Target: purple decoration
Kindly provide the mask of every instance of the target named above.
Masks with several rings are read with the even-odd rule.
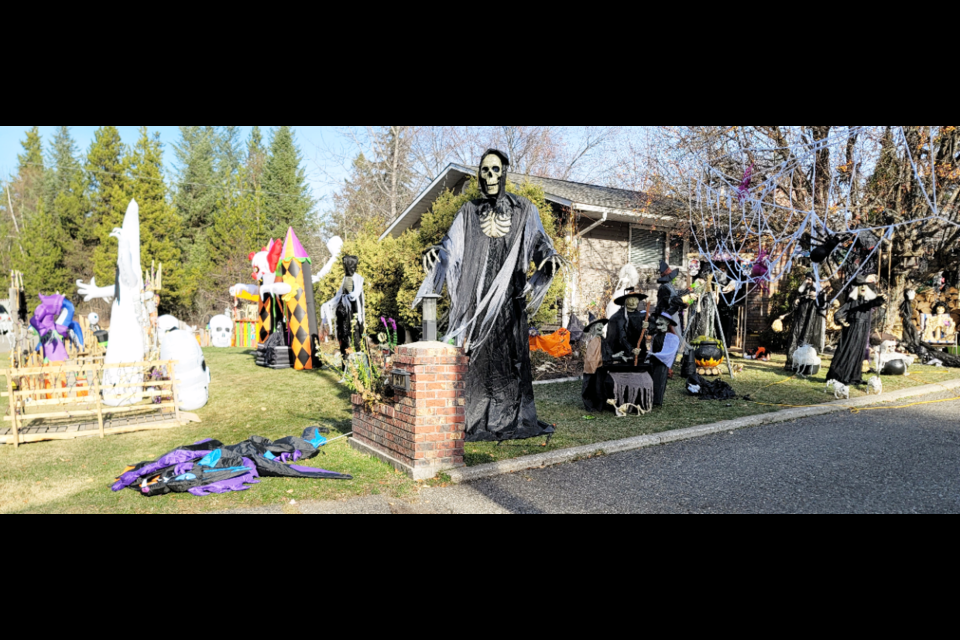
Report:
[[[119,480],[112,486],[112,491],[117,492],[122,490],[138,482],[141,478],[166,468],[201,459],[212,452],[209,451],[191,451],[177,450],[161,458],[155,462],[140,469],[128,472],[120,476]]]
[[[333,475],[340,475],[335,472],[328,471],[323,469],[306,467],[300,466],[290,465],[289,468],[296,471],[300,473],[316,475],[328,474]]]
[[[739,201],[742,202],[746,196],[749,190],[752,181],[752,177],[754,166],[751,164],[746,171],[743,179],[739,187],[737,196]]]
[[[192,495],[199,497],[203,497],[207,495],[246,491],[249,487],[245,485],[252,485],[259,484],[259,475],[253,462],[247,458],[243,458],[243,465],[249,469],[249,473],[238,477],[187,490]]]
[[[66,326],[56,325],[56,321],[62,310],[65,297],[61,295],[47,296],[40,294],[41,303],[36,309],[30,321],[31,325],[40,335],[44,350],[44,357],[51,362],[62,362],[69,358],[62,341],[69,335],[69,330]],[[54,330],[59,337],[53,335],[47,336]]]

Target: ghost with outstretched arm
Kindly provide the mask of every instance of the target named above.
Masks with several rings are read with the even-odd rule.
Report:
[[[104,361],[108,365],[113,364],[142,363],[145,356],[146,331],[149,324],[149,316],[143,304],[143,286],[140,253],[139,207],[135,201],[131,201],[125,215],[122,228],[114,229],[110,236],[118,239],[117,281],[112,287],[97,287],[94,279],[88,284],[78,281],[78,293],[88,302],[94,299],[112,300],[109,343]],[[103,384],[103,399],[106,406],[122,406],[132,404],[140,400],[142,396],[143,368],[139,366],[105,369]]]

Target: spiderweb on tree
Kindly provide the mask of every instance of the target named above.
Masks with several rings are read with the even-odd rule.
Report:
[[[869,275],[878,273],[878,254],[885,241],[891,240],[897,227],[935,220],[948,225],[960,226],[942,215],[937,207],[936,180],[928,179],[937,172],[932,153],[930,166],[919,166],[901,127],[891,128],[898,144],[904,151],[930,211],[927,218],[891,221],[879,226],[869,226],[851,212],[862,186],[856,174],[877,165],[876,149],[856,140],[868,127],[833,128],[824,138],[771,148],[742,147],[724,155],[695,154],[698,177],[689,183],[691,237],[696,244],[702,260],[721,282],[731,278],[733,285],[720,292],[727,305],[786,277],[799,265],[811,266],[818,293],[823,278],[839,278],[843,286],[836,288],[829,303],[839,298],[861,273]],[[829,161],[841,149],[846,162],[835,168]]]

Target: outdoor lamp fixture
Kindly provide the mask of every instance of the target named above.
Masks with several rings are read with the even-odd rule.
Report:
[[[423,314],[423,335],[422,337],[423,341],[434,342],[438,340],[437,331],[437,303],[441,296],[436,294],[428,294],[423,297],[422,316]]]

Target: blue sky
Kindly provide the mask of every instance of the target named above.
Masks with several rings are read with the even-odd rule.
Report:
[[[332,191],[328,174],[343,177],[339,168],[322,165],[320,149],[341,143],[334,126],[294,126],[297,141],[303,154],[306,171],[315,195],[318,199],[329,195]],[[22,152],[21,142],[30,126],[0,126],[0,178],[8,178],[17,167],[17,155]],[[172,168],[173,158],[172,144],[179,139],[178,126],[148,126],[150,132],[159,132],[161,140],[164,144],[164,162],[168,175]],[[98,126],[71,126],[71,133],[81,153],[86,155]],[[118,126],[124,143],[131,145],[135,143],[139,132],[139,126]],[[46,149],[56,130],[56,126],[40,126],[40,132]],[[244,136],[248,136],[252,126],[241,126]],[[261,126],[265,136],[272,126]]]

